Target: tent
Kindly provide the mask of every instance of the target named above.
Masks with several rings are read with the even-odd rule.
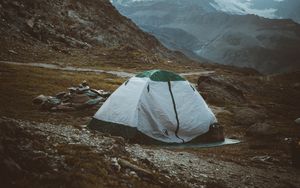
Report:
[[[207,132],[212,124],[217,122],[216,118],[199,93],[189,82],[182,77],[172,72],[161,70],[151,70],[139,74],[131,78],[122,84],[106,101],[96,113],[88,126],[89,128],[99,130],[103,132],[107,132],[113,135],[117,135],[132,139],[148,139],[168,143],[186,143]]]

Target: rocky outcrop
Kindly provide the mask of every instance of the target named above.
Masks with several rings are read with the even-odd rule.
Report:
[[[7,53],[11,55],[22,54],[20,47],[21,42],[25,44],[24,51],[35,47],[38,53],[46,53],[42,51],[45,47],[47,52],[52,50],[69,55],[70,55],[70,49],[83,49],[88,50],[95,47],[101,48],[118,49],[125,51],[129,54],[132,50],[135,54],[144,53],[152,54],[156,59],[169,57],[174,55],[173,53],[160,44],[160,42],[153,36],[142,31],[130,20],[120,14],[111,4],[108,0],[97,0],[85,1],[65,0],[61,1],[57,0],[52,1],[42,0],[35,0],[31,1],[21,0],[16,0],[12,1],[6,0],[0,1],[0,41],[3,45],[0,49],[0,56],[2,60],[6,59]]]
[[[1,24],[7,23],[7,25],[11,24],[12,29],[18,30],[22,31],[39,40],[48,43],[62,42],[69,46],[74,47],[88,48],[94,45],[103,45],[108,47],[112,47],[126,45],[143,49],[155,49],[159,44],[155,38],[140,31],[139,28],[128,19],[120,15],[116,9],[107,0],[93,0],[88,2],[82,1],[65,0],[63,1],[26,1],[22,0],[8,1],[5,0],[1,2],[1,17],[7,21]]]

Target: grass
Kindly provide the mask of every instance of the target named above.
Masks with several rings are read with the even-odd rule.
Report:
[[[102,73],[104,74],[86,73],[78,73],[62,71],[51,70],[40,68],[0,64],[0,81],[1,85],[0,90],[0,111],[2,115],[10,117],[27,118],[37,120],[44,117],[45,114],[48,116],[48,113],[43,113],[38,111],[36,106],[32,106],[32,99],[40,94],[49,95],[54,95],[61,91],[66,91],[68,87],[78,85],[84,80],[86,80],[92,88],[101,89],[109,91],[113,91],[126,80],[124,78],[120,78],[110,74]]]
[[[0,84],[1,82],[0,91],[0,115],[15,118],[30,120],[41,122],[47,121],[55,123],[56,122],[66,122],[79,123],[74,117],[78,118],[85,117],[91,117],[95,112],[95,110],[80,112],[56,113],[42,112],[38,110],[38,107],[32,104],[32,99],[41,94],[54,96],[57,92],[66,91],[68,87],[79,85],[84,79],[88,82],[91,88],[102,89],[108,91],[113,91],[119,87],[126,79],[115,76],[111,74],[103,73],[99,74],[93,73],[89,73],[52,70],[42,68],[16,65],[0,64]],[[118,70],[122,70],[134,72],[138,72],[143,70],[133,70],[128,68],[124,68],[119,67]],[[172,69],[176,69],[179,73],[184,70],[179,67],[173,66]],[[112,70],[114,65],[106,65],[105,69]],[[188,78],[193,81],[197,79],[194,75]],[[103,68],[100,64],[97,68]],[[156,68],[164,68],[162,67],[153,67]],[[76,60],[74,64],[76,67]]]

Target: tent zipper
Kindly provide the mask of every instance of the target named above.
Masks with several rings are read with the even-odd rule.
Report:
[[[168,85],[170,94],[171,96],[174,109],[175,114],[176,116],[177,126],[175,131],[175,135],[178,139],[182,140],[183,144],[184,143],[186,142],[181,138],[178,136],[179,126],[180,125],[177,111],[176,106],[175,100],[173,94],[171,87],[171,83],[172,82],[168,81]]]

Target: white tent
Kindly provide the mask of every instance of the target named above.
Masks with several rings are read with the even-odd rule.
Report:
[[[187,142],[209,131],[209,126],[217,122],[216,118],[201,96],[197,91],[190,83],[180,76],[171,72],[159,70],[152,70],[144,72],[133,77],[128,80],[123,84],[111,95],[97,112],[89,124],[89,128],[124,136],[133,137],[136,132],[142,133],[156,140],[168,143],[182,143]]]

